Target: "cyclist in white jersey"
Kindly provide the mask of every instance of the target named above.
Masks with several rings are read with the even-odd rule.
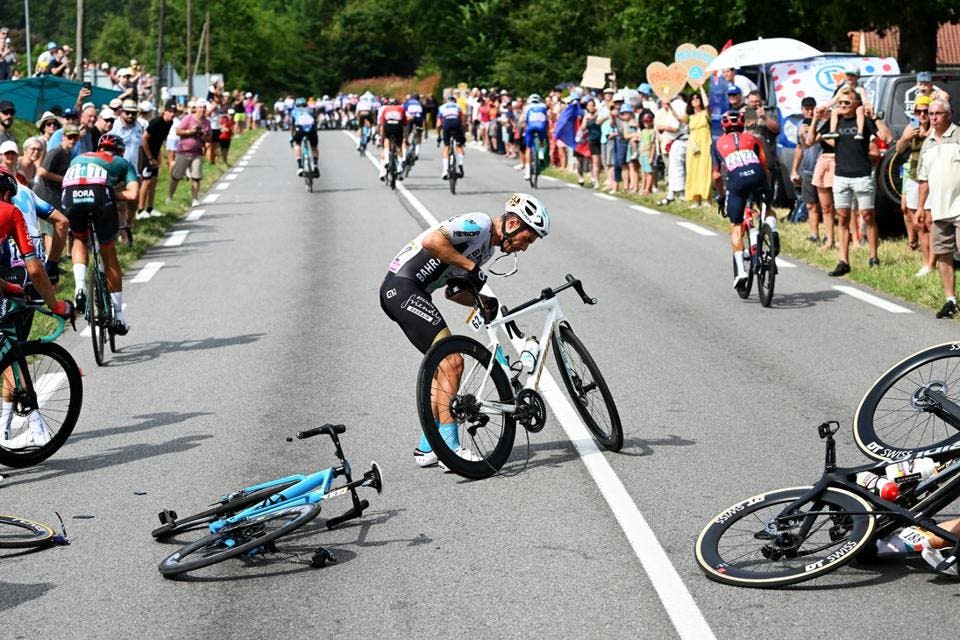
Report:
[[[464,174],[463,170],[465,139],[465,115],[457,104],[455,96],[451,94],[445,103],[438,108],[437,126],[440,131],[444,145],[442,153],[442,179],[448,179],[447,170],[447,164],[452,140],[456,141],[459,145],[457,156],[458,177],[462,178]]]
[[[391,262],[380,290],[380,303],[385,314],[400,326],[406,336],[419,351],[425,354],[434,343],[450,334],[444,319],[432,300],[432,292],[445,285],[452,276],[464,277],[479,291],[487,280],[481,266],[493,256],[497,247],[504,253],[522,252],[538,239],[549,235],[550,219],[547,210],[537,198],[523,193],[516,193],[507,201],[503,214],[494,220],[480,211],[452,217],[425,231],[401,249]],[[437,463],[437,457],[423,435],[413,454],[418,465],[429,466]],[[456,424],[440,424],[438,419],[437,427],[452,449],[465,457],[470,454],[460,451]],[[474,299],[465,291],[447,286],[446,298],[471,307]],[[445,388],[456,389],[462,371],[451,369],[439,383]],[[490,318],[497,316],[498,302],[494,297],[482,296],[486,314]]]

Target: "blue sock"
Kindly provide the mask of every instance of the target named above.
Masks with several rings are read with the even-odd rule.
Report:
[[[425,453],[428,453],[432,451],[432,448],[425,434],[421,432],[421,438],[418,447],[419,450]],[[439,421],[435,419],[435,425],[439,428]]]
[[[440,433],[447,445],[452,450],[456,450],[460,445],[458,433],[458,426],[455,422],[448,424],[443,424],[439,425],[439,429]]]

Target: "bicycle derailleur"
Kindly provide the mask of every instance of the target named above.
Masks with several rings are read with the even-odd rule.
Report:
[[[545,425],[546,417],[546,407],[541,395],[536,391],[532,389],[523,389],[517,394],[516,401],[516,411],[514,415],[515,420],[519,423],[529,432],[536,433],[542,430]]]

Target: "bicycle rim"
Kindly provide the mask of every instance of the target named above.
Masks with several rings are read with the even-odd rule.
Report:
[[[56,532],[47,525],[11,515],[0,515],[0,548],[30,548],[52,543]]]
[[[456,183],[458,176],[455,157],[455,147],[451,144],[450,155],[450,159],[448,162],[448,177],[449,187],[452,194],[456,194]]]
[[[105,365],[104,349],[107,339],[106,334],[108,327],[106,292],[104,285],[102,272],[99,271],[99,259],[94,259],[94,267],[91,271],[88,305],[89,325],[95,360],[98,366]]]
[[[764,224],[758,237],[758,268],[757,281],[758,293],[762,306],[769,307],[773,298],[777,269],[775,259],[772,231],[768,225]]]
[[[485,478],[497,472],[508,459],[512,450],[515,436],[515,422],[511,414],[480,408],[480,402],[497,402],[512,405],[514,401],[511,387],[506,375],[497,363],[488,371],[491,355],[488,349],[471,338],[460,336],[453,336],[437,342],[426,354],[419,370],[417,397],[421,427],[437,457],[450,470],[464,477],[475,479]],[[437,417],[456,425],[456,437],[448,441],[442,437],[436,422]],[[439,375],[442,367],[444,371],[462,369],[458,385],[453,389],[441,382],[450,377]]]
[[[613,451],[619,451],[623,444],[623,432],[618,410],[607,385],[593,358],[570,327],[566,325],[560,325],[553,339],[556,361],[568,393],[585,424],[602,446]]]
[[[857,447],[872,459],[894,461],[909,456],[917,451],[952,446],[960,442],[960,431],[937,415],[935,403],[925,396],[925,390],[941,393],[954,403],[960,403],[960,342],[951,342],[931,347],[909,356],[883,374],[863,396],[855,414],[853,428]]]
[[[260,516],[254,516],[222,531],[204,537],[183,547],[163,560],[158,567],[161,574],[171,576],[211,565],[232,557],[243,555],[254,555],[265,550],[263,546],[302,526],[320,514],[320,503],[295,506]]]
[[[20,350],[36,395],[37,411],[31,411],[30,391],[26,386],[26,379],[20,371],[22,364],[11,355],[0,362],[3,384],[3,396],[13,399],[13,410],[5,418],[0,433],[0,464],[17,468],[32,466],[50,457],[64,444],[76,425],[83,402],[83,389],[80,371],[69,352],[58,344],[33,341],[21,344]]]
[[[747,587],[764,588],[784,586],[808,580],[841,567],[867,546],[872,544],[876,523],[871,504],[856,495],[842,489],[828,488],[821,494],[789,511],[787,507],[808,491],[810,487],[795,487],[753,496],[730,507],[719,514],[704,528],[696,542],[696,558],[708,578],[721,583]]]

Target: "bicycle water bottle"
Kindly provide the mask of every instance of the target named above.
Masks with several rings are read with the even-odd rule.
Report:
[[[922,481],[930,477],[936,473],[938,465],[934,460],[930,458],[924,457],[892,464],[887,466],[885,475],[888,479],[902,483],[903,482],[914,480]]]
[[[857,474],[856,481],[858,485],[878,495],[883,499],[889,501],[895,501],[899,495],[899,485],[895,482],[886,478],[881,477],[873,473],[865,471]]]
[[[520,359],[527,373],[532,373],[536,364],[539,351],[539,345],[536,336],[531,336],[525,343],[521,352]]]
[[[755,246],[757,242],[758,232],[757,228],[754,226],[749,227],[749,233],[750,245],[751,249]]]

